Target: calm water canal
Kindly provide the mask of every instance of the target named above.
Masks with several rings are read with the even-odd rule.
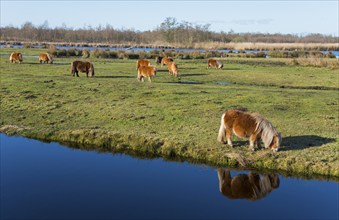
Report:
[[[333,181],[306,180],[290,178],[275,174],[258,174],[246,171],[236,171],[178,162],[167,162],[161,159],[145,160],[119,154],[101,153],[93,151],[84,151],[62,146],[56,143],[46,143],[20,137],[9,137],[1,133],[1,219],[157,219],[338,219],[338,183]],[[230,178],[234,179],[230,185]]]

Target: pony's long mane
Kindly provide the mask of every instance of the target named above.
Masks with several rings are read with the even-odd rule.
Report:
[[[261,138],[264,143],[265,147],[265,148],[269,148],[269,147],[273,140],[274,136],[279,136],[279,134],[272,124],[266,119],[257,113],[252,113],[251,116],[255,119],[256,123],[256,127],[255,131],[258,133],[261,133]]]
[[[53,61],[53,57],[48,53],[46,53],[47,56],[50,61]]]
[[[259,184],[258,188],[253,182],[252,188],[254,193],[252,198],[250,199],[252,200],[256,200],[264,197],[273,190],[273,188],[270,180],[268,176],[269,175],[259,175]]]

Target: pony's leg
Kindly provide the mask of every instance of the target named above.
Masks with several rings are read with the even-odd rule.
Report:
[[[226,128],[226,132],[227,144],[231,146],[232,147],[233,147],[232,140],[231,142],[232,130],[230,128]]]
[[[258,139],[256,134],[252,134],[249,139],[250,139],[250,150],[254,151],[257,146],[258,140]]]

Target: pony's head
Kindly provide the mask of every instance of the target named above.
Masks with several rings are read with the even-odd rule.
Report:
[[[269,121],[258,114],[254,113],[252,115],[256,121],[257,125],[256,130],[257,132],[261,133],[261,138],[264,143],[265,147],[265,148],[269,148],[276,152],[280,148],[281,140],[282,142],[281,136],[274,127]]]
[[[277,134],[273,136],[272,142],[271,143],[269,147],[275,152],[277,152],[279,150],[282,140],[280,133],[277,132]]]

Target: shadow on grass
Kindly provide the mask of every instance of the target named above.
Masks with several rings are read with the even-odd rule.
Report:
[[[52,63],[54,64],[48,63],[33,62],[24,62],[20,65],[25,64],[34,65],[49,66],[58,65],[56,66],[63,65],[70,65],[70,63]]]
[[[180,77],[195,76],[200,76],[209,75],[207,74],[179,74]]]
[[[241,68],[223,68],[223,70],[241,70]]]
[[[322,145],[327,144],[332,142],[336,142],[334,138],[326,138],[314,135],[305,135],[303,136],[297,136],[283,137],[282,140],[282,146],[281,151],[298,150],[300,150],[312,147],[319,147]]]
[[[138,78],[135,76],[106,76],[108,75],[104,76],[96,76],[95,74],[95,78]]]

